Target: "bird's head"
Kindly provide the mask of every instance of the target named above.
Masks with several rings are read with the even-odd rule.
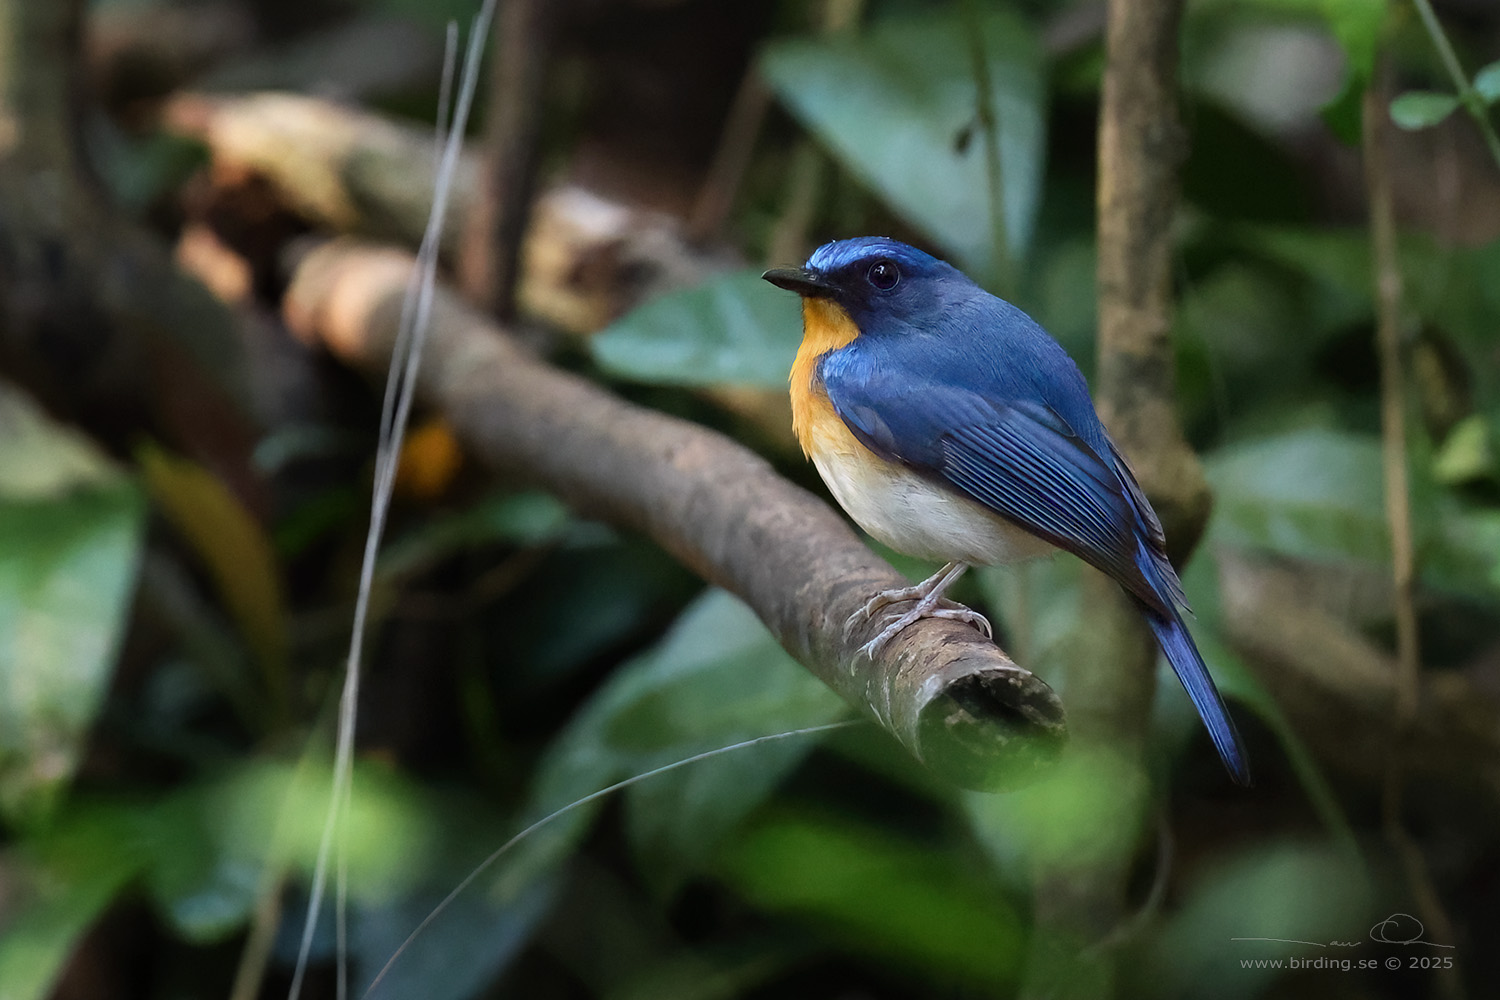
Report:
[[[828,299],[842,308],[864,333],[873,331],[884,320],[907,320],[950,305],[978,290],[969,279],[949,264],[904,243],[884,237],[863,237],[832,242],[818,248],[801,268],[773,268],[762,275],[766,281],[810,299]]]

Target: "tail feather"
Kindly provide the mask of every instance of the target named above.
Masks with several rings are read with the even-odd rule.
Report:
[[[1174,608],[1168,617],[1153,610],[1142,608],[1158,642],[1200,716],[1225,766],[1237,783],[1246,786],[1252,784],[1248,761],[1235,725],[1180,614]]]

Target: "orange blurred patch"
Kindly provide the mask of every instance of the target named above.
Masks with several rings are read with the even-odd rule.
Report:
[[[396,493],[404,498],[425,501],[436,499],[447,491],[462,466],[462,451],[449,425],[442,418],[432,418],[411,430],[406,436],[400,458],[395,485]]]

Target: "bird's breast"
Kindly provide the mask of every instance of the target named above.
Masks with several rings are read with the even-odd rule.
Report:
[[[834,408],[818,376],[817,365],[823,354],[850,345],[860,333],[844,309],[827,299],[804,299],[804,338],[793,365],[790,383],[794,430],[804,452],[812,460],[836,500],[865,531],[893,549],[918,558],[984,564],[1008,563],[1052,552],[1052,546],[953,489],[947,488],[869,450],[856,438]]]
[[[1051,553],[1054,547],[973,500],[866,449],[839,420],[837,428],[820,425],[814,433],[813,462],[836,500],[866,532],[891,548],[918,558],[989,565],[1015,562]]]
[[[829,299],[803,298],[804,335],[792,367],[790,378],[790,393],[793,415],[793,429],[805,454],[812,458],[816,428],[828,426],[829,421],[842,425],[818,377],[817,367],[822,355],[851,344],[859,334],[857,326],[844,309]]]

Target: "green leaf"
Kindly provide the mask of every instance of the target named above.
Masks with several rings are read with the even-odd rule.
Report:
[[[1412,91],[1400,95],[1391,102],[1390,111],[1392,121],[1402,129],[1417,130],[1437,125],[1451,114],[1459,105],[1459,98],[1454,94],[1423,91]]]
[[[539,816],[616,782],[704,751],[764,735],[826,723],[845,713],[844,703],[785,653],[746,606],[725,592],[713,590],[689,607],[659,646],[621,668],[591,700],[553,746],[539,771],[532,811]],[[807,739],[786,740],[757,745],[656,776],[631,788],[627,817],[630,835],[650,877],[668,884],[705,860],[723,836],[768,795],[813,745]],[[572,819],[556,824],[528,850],[545,865],[567,848],[586,826],[588,810],[579,810]]]
[[[1384,510],[1380,442],[1375,436],[1329,431],[1301,431],[1281,436],[1227,447],[1206,457],[1205,467],[1217,504],[1209,529],[1211,539],[1243,547],[1270,551],[1302,559],[1354,559],[1382,563],[1390,557]]]
[[[110,488],[123,480],[122,472],[84,435],[52,420],[23,393],[0,379],[0,501],[43,501],[61,498],[91,488]]]
[[[0,934],[0,1000],[41,1000],[51,994],[53,983],[78,940],[144,864],[130,813],[117,807],[96,807],[77,811],[48,828],[46,837],[26,844],[6,862],[7,903]]]
[[[139,490],[81,438],[52,424],[27,402],[0,384],[0,711],[0,814],[25,826],[45,819],[75,767],[87,732],[105,695],[133,588],[140,552],[145,507]]]
[[[1495,447],[1488,422],[1482,414],[1472,414],[1452,428],[1433,459],[1433,475],[1438,482],[1448,485],[1459,485],[1478,481],[1495,474],[1496,468]]]
[[[1481,68],[1476,74],[1473,80],[1474,89],[1486,104],[1493,104],[1500,101],[1500,59]]]
[[[604,370],[616,376],[648,382],[695,386],[731,384],[784,389],[801,334],[800,306],[797,297],[760,279],[760,269],[724,275],[697,287],[651,299],[596,335],[591,342],[596,360]]]
[[[931,984],[975,989],[986,995],[1006,995],[1016,976],[1023,953],[1024,926],[999,889],[976,878],[973,868],[959,860],[961,855],[932,844],[899,838],[884,829],[831,819],[778,816],[755,825],[727,847],[720,866],[728,882],[760,909],[792,915],[850,951],[917,974]]]
[[[954,140],[975,128],[977,98],[969,28],[951,6],[947,12],[879,22],[861,36],[826,40],[797,39],[772,45],[765,53],[762,69],[779,98],[843,165],[879,195],[889,207],[981,280],[995,274],[998,266],[983,136],[961,144]],[[1032,26],[1010,10],[987,12],[982,33],[996,117],[1003,178],[1002,198],[1010,252],[1020,257],[1030,246],[1041,196],[1042,167],[1045,154],[1045,88],[1042,47]]]

